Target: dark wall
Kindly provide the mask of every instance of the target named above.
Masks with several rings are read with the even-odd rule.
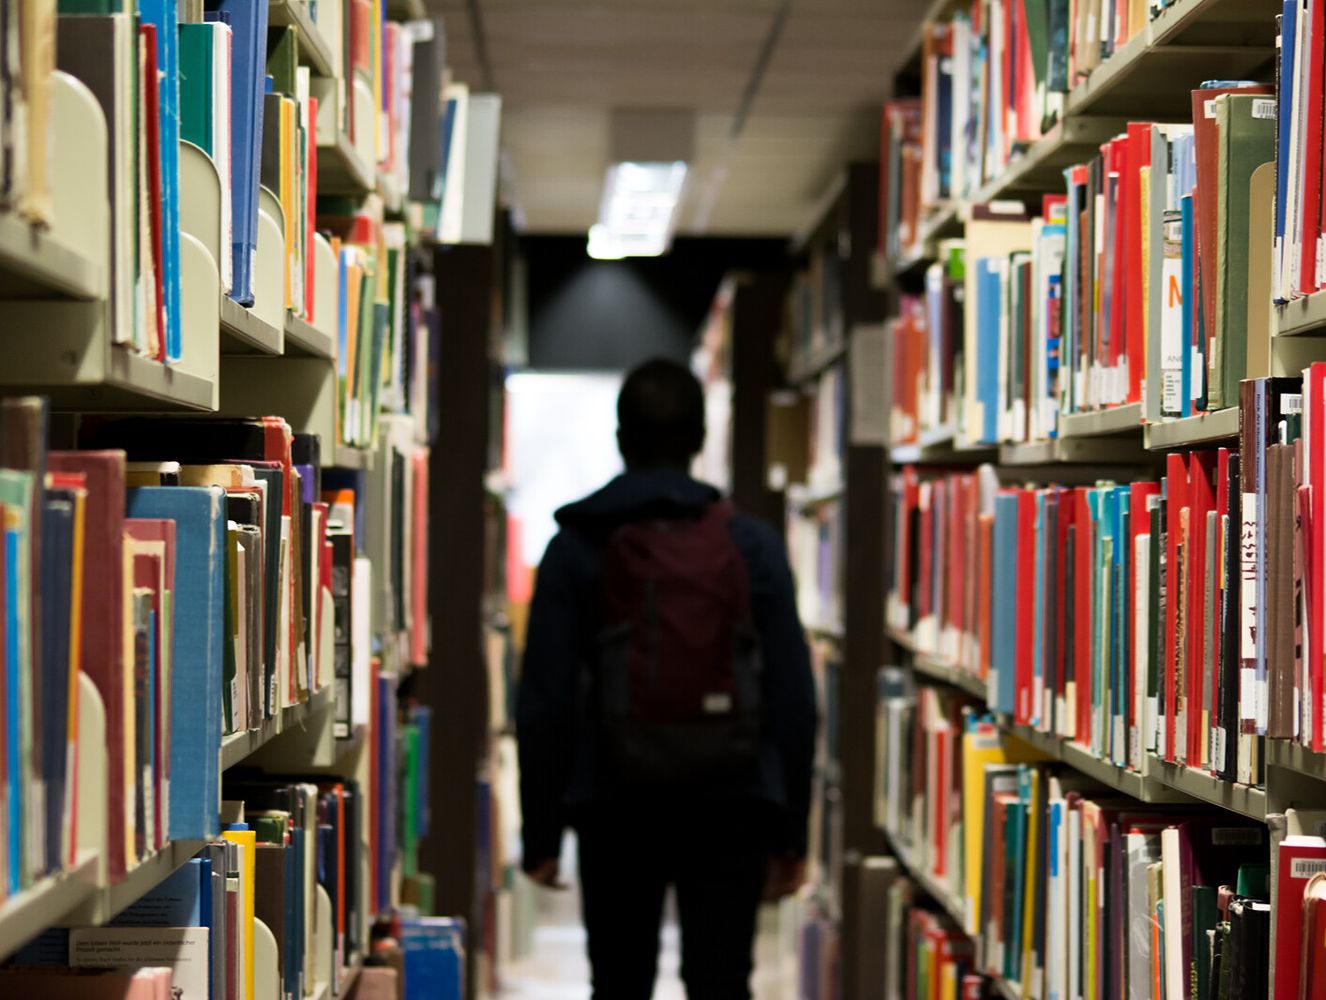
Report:
[[[521,240],[528,282],[529,366],[537,370],[625,370],[655,355],[686,362],[721,279],[732,270],[764,271],[786,264],[786,240],[757,240],[677,238],[670,253],[662,257],[597,262],[586,255],[586,236],[528,236]]]

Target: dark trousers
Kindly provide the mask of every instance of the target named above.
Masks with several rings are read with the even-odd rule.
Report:
[[[578,822],[580,879],[595,1000],[649,1000],[653,994],[665,897],[669,884],[675,888],[681,932],[682,976],[689,1000],[749,1000],[753,945],[759,905],[767,873],[771,811],[760,803],[739,800],[704,803],[622,802],[597,806]]]

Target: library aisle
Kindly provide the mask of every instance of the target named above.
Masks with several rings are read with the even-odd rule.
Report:
[[[0,0],[0,996],[50,1000],[556,1000],[589,996],[578,885],[563,894],[536,887],[565,827],[630,834],[598,838],[620,879],[599,879],[622,914],[633,851],[700,873],[712,947],[743,921],[763,864],[784,899],[763,908],[751,989],[758,1000],[1319,1000],[1326,996],[1326,0]],[[676,656],[666,684],[632,689],[630,726],[611,726],[614,660],[590,632],[639,593],[638,609],[689,642],[702,612],[659,616],[684,588],[603,586],[620,516],[658,539],[701,539],[666,579],[687,581],[725,551],[720,684]],[[620,795],[600,741],[647,736],[659,694],[689,720],[741,733],[742,796]],[[656,997],[678,999],[680,934],[669,915]],[[623,418],[676,433],[617,435],[625,373],[655,364]],[[628,469],[623,484],[558,520],[557,512]]]

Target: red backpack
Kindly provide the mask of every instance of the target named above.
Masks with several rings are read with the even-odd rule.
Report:
[[[728,528],[734,511],[728,502],[717,502],[696,518],[652,519],[622,525],[609,536],[602,557],[602,627],[599,638],[595,687],[604,747],[618,778],[627,783],[653,785],[730,779],[750,773],[756,764],[761,724],[761,657],[751,611],[748,570]]]

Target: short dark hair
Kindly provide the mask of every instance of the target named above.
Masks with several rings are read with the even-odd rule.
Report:
[[[624,382],[618,398],[619,446],[628,465],[687,465],[703,446],[705,434],[705,408],[703,391],[698,380],[685,366],[660,358],[645,362],[630,372]]]

